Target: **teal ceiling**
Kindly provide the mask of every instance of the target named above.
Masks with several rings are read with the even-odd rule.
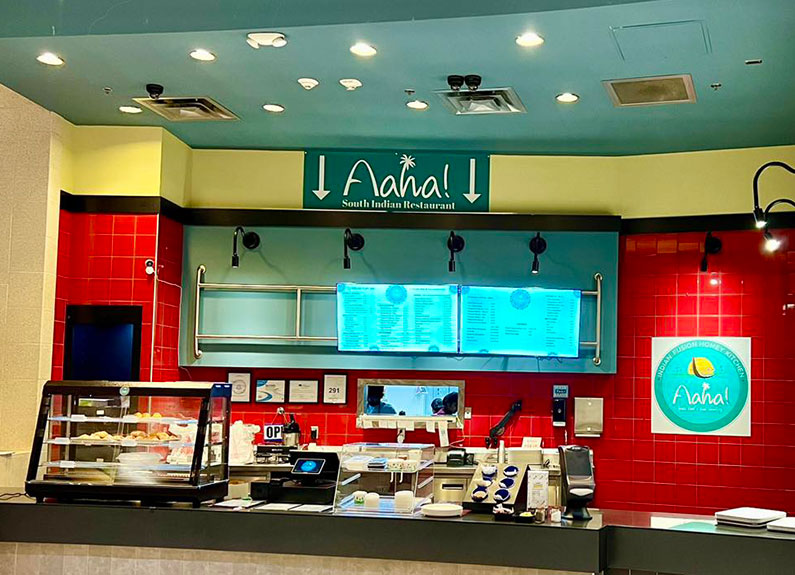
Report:
[[[77,124],[162,125],[193,147],[281,149],[332,148],[405,148],[553,154],[629,154],[795,144],[795,33],[795,14],[791,0],[732,1],[720,0],[678,0],[630,2],[584,0],[472,1],[319,0],[215,2],[209,0],[114,2],[96,0],[17,2],[0,2],[0,82]],[[481,73],[485,87],[513,86],[528,110],[524,115],[456,117],[445,110],[432,91],[444,88],[447,74]],[[120,114],[117,108],[144,94],[146,82],[161,82],[171,96],[211,96],[241,117],[237,122],[169,123],[148,111],[133,117]],[[605,79],[692,73],[698,101],[694,104],[622,109],[614,108],[601,83]],[[288,35],[287,47],[252,50],[244,41],[246,32],[274,28]],[[513,42],[516,35],[532,28],[547,39],[539,48],[522,49]],[[379,54],[370,59],[355,58],[347,48],[360,39],[376,45]],[[405,108],[405,88],[411,88],[432,106],[423,113]],[[55,70],[34,61],[43,50],[57,52],[67,63]],[[216,63],[196,63],[186,55],[197,46],[217,53]],[[348,93],[337,82],[342,77],[359,77],[365,87]],[[553,97],[564,90],[579,93],[580,103],[559,105]],[[305,92],[295,80],[306,75],[321,80],[318,88]],[[283,115],[266,114],[260,105],[272,101],[287,107]],[[743,61],[762,57],[763,65],[747,66]],[[723,84],[717,92],[709,87],[714,81]]]

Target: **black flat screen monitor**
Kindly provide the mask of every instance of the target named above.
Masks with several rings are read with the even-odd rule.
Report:
[[[140,380],[140,361],[142,310],[141,306],[118,306],[73,305],[67,306],[64,360],[64,380],[88,380],[135,381]]]

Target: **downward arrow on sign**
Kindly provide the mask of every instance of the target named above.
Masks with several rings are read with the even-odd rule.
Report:
[[[476,177],[475,179],[476,162],[476,158],[470,158],[470,171],[469,192],[462,195],[472,204],[482,195],[475,192],[475,185]]]
[[[318,189],[312,191],[321,202],[331,191],[325,189],[325,158],[324,154],[319,156],[318,175]]]

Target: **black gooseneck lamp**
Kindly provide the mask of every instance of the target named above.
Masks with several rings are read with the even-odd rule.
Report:
[[[350,228],[346,228],[344,232],[344,249],[343,268],[347,270],[352,268],[348,250],[359,251],[364,247],[365,243],[364,237],[361,234],[352,232]]]
[[[781,198],[771,201],[763,210],[759,202],[758,181],[762,173],[769,167],[780,167],[795,175],[795,168],[781,161],[771,161],[762,165],[756,172],[753,179],[753,199],[754,203],[753,212],[756,227],[762,230],[765,238],[765,246],[766,250],[772,252],[777,250],[781,246],[781,241],[774,237],[768,229],[768,221],[771,210],[776,206],[782,204],[786,204],[795,207],[795,201],[788,198]]]
[[[540,232],[537,232],[536,236],[532,237],[529,243],[529,249],[534,255],[531,270],[531,274],[538,274],[540,270],[539,260],[538,256],[546,251],[547,247],[547,241],[541,236]]]
[[[701,261],[700,268],[701,272],[708,272],[708,255],[715,255],[721,252],[722,248],[722,241],[717,237],[712,235],[712,232],[707,232],[705,239],[703,257]]]
[[[238,268],[240,264],[240,260],[238,252],[238,238],[242,233],[242,242],[244,247],[250,250],[256,249],[260,244],[260,236],[254,231],[246,232],[242,226],[237,226],[234,232],[233,243],[232,268]]]
[[[455,254],[460,253],[465,248],[465,242],[464,238],[453,231],[451,231],[447,241],[447,245],[450,255],[448,263],[448,272],[456,272],[456,267]]]

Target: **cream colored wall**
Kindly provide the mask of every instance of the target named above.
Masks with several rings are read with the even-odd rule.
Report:
[[[770,160],[781,160],[795,167],[795,146],[770,147],[642,156],[619,158],[618,188],[621,192],[621,215],[628,218],[687,215],[744,213],[753,210],[752,181],[757,168]],[[783,169],[770,168],[762,174],[759,182],[760,200],[764,206],[774,198],[793,197],[795,178]]]
[[[156,196],[161,194],[161,164],[163,152],[163,128],[153,127],[75,126],[71,138],[72,190],[66,190],[74,193],[92,195]]]
[[[496,212],[606,214],[628,218],[749,212],[751,208],[751,180],[756,169],[769,160],[782,160],[795,165],[795,146],[619,157],[545,156],[491,156],[490,210]],[[193,150],[163,128],[73,126],[64,121],[64,164],[63,189],[78,194],[162,196],[178,204],[189,207],[302,209],[303,151]],[[762,178],[762,199],[791,195],[791,175],[781,170],[772,170]]]
[[[51,371],[58,222],[59,187],[62,179],[70,175],[59,170],[63,155],[63,127],[56,116],[17,94],[0,85],[0,174],[0,451],[25,452],[31,448],[41,385]],[[13,481],[17,486],[23,477],[8,478],[8,474],[18,474],[22,467],[19,463],[23,455],[19,455],[1,465],[5,481]]]
[[[259,208],[302,208],[302,196],[304,152],[297,151],[195,150],[193,154],[189,203],[190,207]]]
[[[490,210],[495,211],[547,213],[609,214],[632,218],[739,213],[752,211],[752,178],[759,166],[771,160],[781,160],[795,166],[795,146],[772,147],[621,157],[577,157],[491,156]],[[792,197],[792,175],[781,169],[769,169],[760,180],[761,201],[783,196]]]
[[[161,130],[160,195],[180,206],[187,205],[190,193],[192,162],[192,149],[166,130]]]
[[[621,201],[618,186],[618,163],[610,157],[540,156],[508,156],[492,155],[490,165],[490,212],[515,212],[614,215],[620,213]]]

